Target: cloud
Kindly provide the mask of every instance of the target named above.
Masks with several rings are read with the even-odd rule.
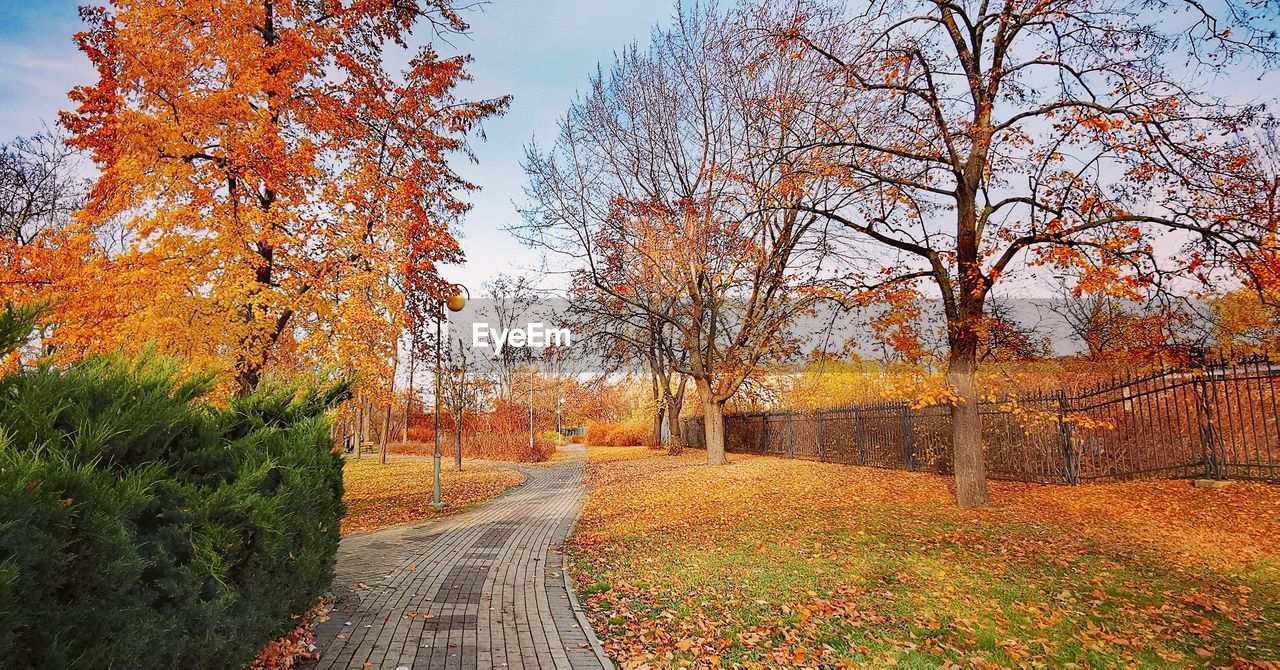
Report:
[[[6,102],[0,108],[0,135],[5,139],[38,131],[43,124],[51,124],[56,120],[58,112],[69,108],[70,104],[66,94],[74,85],[91,81],[94,73],[87,60],[75,48],[69,39],[39,42],[7,40],[0,41],[0,98]]]

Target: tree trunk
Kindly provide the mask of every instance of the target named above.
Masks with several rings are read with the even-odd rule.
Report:
[[[948,365],[947,378],[949,384],[958,396],[951,410],[954,471],[957,503],[962,507],[979,507],[988,504],[989,498],[987,487],[978,399],[974,381],[976,350],[962,341],[953,345]]]
[[[293,315],[293,309],[285,309],[275,320],[271,331],[263,342],[260,352],[242,352],[236,365],[236,383],[239,395],[243,396],[252,393],[260,383],[264,371],[274,349]],[[268,251],[266,265],[258,269],[259,282],[266,283],[270,280],[270,257]],[[252,308],[246,308],[246,320],[252,323],[253,315]],[[251,350],[258,337],[251,338],[248,345]]]
[[[985,295],[991,284],[982,273],[976,198],[981,182],[981,162],[975,161],[968,164],[957,191],[956,268],[957,272],[948,319],[949,354],[947,380],[958,397],[952,408],[952,442],[957,504],[963,507],[980,507],[989,503],[987,488],[978,397],[974,382],[980,333],[983,326]]]
[[[384,465],[387,461],[387,453],[388,437],[392,427],[391,423],[392,411],[392,402],[388,401],[385,406],[384,423],[380,436],[380,455],[379,462]]]
[[[651,441],[649,446],[656,449],[660,447],[662,443],[662,430],[665,413],[665,408],[660,402],[656,407],[652,427],[652,434]]]
[[[398,336],[392,340],[393,352],[393,363],[389,386],[389,392],[390,396],[387,401],[385,407],[384,422],[380,436],[380,463],[384,465],[387,461],[387,447],[392,426],[392,414],[395,401],[395,381],[399,360],[399,340]]]
[[[401,441],[405,443],[409,442],[409,435],[408,433],[410,420],[412,415],[412,409],[413,401],[412,390],[410,390],[408,398],[405,403],[404,420],[402,427],[402,437]]]
[[[462,446],[462,423],[464,410],[458,410],[455,415],[454,436],[455,434],[454,447],[454,453],[455,471],[462,471],[462,456],[461,452]]]
[[[667,395],[667,409],[666,413],[669,436],[668,451],[669,455],[678,455],[682,454],[685,446],[681,430],[680,419],[682,399],[673,395]]]
[[[368,431],[368,423],[369,419],[363,396],[357,397],[357,427],[356,450],[356,457],[361,459],[362,455],[364,441]]]
[[[656,368],[657,364],[651,352],[649,359],[651,390],[651,399],[654,412],[651,428],[651,436],[649,446],[654,449],[662,444],[661,433],[664,409],[662,394],[659,388],[659,376]]]
[[[725,454],[723,405],[720,401],[704,401],[704,426],[708,465],[723,465],[728,463]]]
[[[416,339],[411,339],[409,358],[408,388],[406,398],[404,418],[404,422],[402,428],[402,437],[401,442],[406,443],[409,441],[408,433],[411,416],[414,396],[414,374],[416,366],[416,356],[417,348]]]

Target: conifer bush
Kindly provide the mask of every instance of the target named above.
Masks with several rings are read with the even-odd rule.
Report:
[[[100,668],[237,668],[297,623],[290,618],[310,608],[331,583],[342,508],[341,460],[334,451],[325,411],[348,392],[342,383],[323,388],[265,382],[257,392],[216,407],[204,400],[213,384],[213,375],[183,376],[178,361],[146,350],[134,359],[119,355],[96,357],[63,369],[45,365],[0,375],[0,658],[21,667]],[[21,345],[35,320],[35,310],[0,310],[0,358]]]

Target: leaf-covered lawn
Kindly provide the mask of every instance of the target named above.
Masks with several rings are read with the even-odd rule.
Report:
[[[708,468],[700,451],[676,459],[644,449],[592,448],[588,475],[593,488],[574,539],[576,584],[607,650],[626,667],[697,665],[870,667],[1013,667],[1217,666],[1280,659],[1280,487],[1242,483],[1220,490],[1196,489],[1184,481],[1096,485],[1074,488],[993,482],[994,505],[979,511],[956,509],[943,476],[737,455],[730,467]]]
[[[451,462],[444,464],[442,474],[442,499],[449,506],[439,513],[429,507],[432,497],[432,463],[430,459],[395,458],[382,465],[375,456],[358,459],[348,459],[344,468],[345,501],[348,509],[341,528],[343,534],[363,532],[396,524],[419,520],[456,511],[491,497],[525,481],[522,473],[507,468],[465,463],[463,472],[455,472]]]

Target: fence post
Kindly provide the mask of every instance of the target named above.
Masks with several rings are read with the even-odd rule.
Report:
[[[761,412],[761,430],[758,437],[758,443],[757,447],[762,455],[767,453],[768,433],[769,429],[768,418],[769,412]]]
[[[914,451],[911,409],[909,404],[904,403],[903,408],[903,416],[904,446],[907,471],[914,471]]]
[[[1220,456],[1221,437],[1216,427],[1214,407],[1206,392],[1206,382],[1203,370],[1197,370],[1192,385],[1193,391],[1195,396],[1200,440],[1205,466],[1205,477],[1212,479],[1225,479],[1223,462]]]
[[[1068,408],[1068,401],[1064,391],[1060,390],[1056,392],[1058,403],[1058,427],[1060,447],[1064,458],[1064,476],[1068,484],[1073,486],[1078,484],[1079,465],[1072,433],[1072,427],[1066,419],[1066,415]]]
[[[817,425],[818,454],[820,462],[826,462],[825,433],[825,428],[823,412],[820,408],[815,411],[815,418]]]
[[[789,410],[787,414],[787,425],[788,447],[788,458],[795,458],[795,447],[793,423],[794,410]]]
[[[862,414],[860,409],[854,409],[855,427],[855,444],[857,451],[858,465],[866,465],[866,455],[863,437],[863,428],[864,426]]]

